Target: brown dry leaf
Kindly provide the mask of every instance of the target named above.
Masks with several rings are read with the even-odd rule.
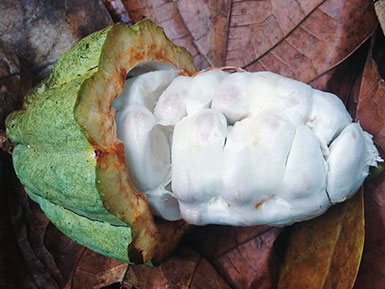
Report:
[[[194,58],[194,62],[198,70],[211,66],[222,66],[225,64],[227,36],[231,0],[213,1],[209,2],[205,0],[191,1],[143,0],[122,0],[134,22],[139,21],[145,17],[162,26],[165,30],[167,36],[175,43],[188,49]]]
[[[128,264],[107,257],[94,252],[86,248],[77,266],[72,279],[70,281],[66,286],[65,289],[69,289],[100,288],[105,287],[112,284],[121,282],[127,270]]]
[[[273,228],[265,226],[257,226],[248,228],[225,226],[207,226],[197,229],[190,237],[189,242],[199,250],[213,265],[229,283],[234,288],[273,288],[276,278],[276,253],[273,247],[276,239],[281,231],[281,228]]]
[[[367,40],[361,47],[348,58],[340,64],[320,76],[309,83],[312,87],[318,89],[330,92],[335,94],[339,96],[345,104],[348,107],[355,104],[353,92],[353,88],[356,84],[358,79],[361,77],[368,51],[369,45],[370,40]],[[354,116],[356,111],[351,111],[351,115]]]
[[[230,1],[226,0],[218,1],[212,1],[202,0],[193,2],[185,0],[174,1],[158,0],[123,0],[132,19],[136,21],[146,17],[153,20],[165,28],[165,32],[174,42],[187,48],[194,56],[196,67],[200,69],[210,66],[219,66],[228,65],[245,67],[250,71],[263,70],[268,70],[276,72],[304,81],[309,82],[334,67],[345,59],[370,36],[376,25],[376,21],[372,2],[368,0],[339,0],[273,1]]]
[[[385,175],[383,175],[373,181],[366,184],[366,188],[367,194],[365,200],[366,224],[366,236],[364,252],[361,266],[355,287],[357,289],[376,288],[384,288],[385,280],[385,269],[384,265],[385,255],[385,230],[384,226],[385,220]],[[384,82],[385,60],[384,45],[385,47],[385,38],[382,32],[379,30],[374,39],[372,48],[368,56],[364,71],[360,85],[360,92],[358,100],[357,114],[364,129],[374,135],[374,140],[381,151],[384,159],[385,139],[384,131],[385,121],[385,86]]]
[[[130,265],[128,269],[122,285],[128,289],[156,289],[179,288],[186,288],[196,289],[200,288],[215,289],[229,289],[231,288],[207,260],[194,250],[187,247],[179,247],[174,252],[167,260],[158,267],[153,267],[146,265]]]
[[[368,289],[366,288],[380,289],[384,288],[385,280],[385,268],[384,264],[385,256],[385,231],[384,227],[385,217],[385,176],[384,173],[381,177],[366,185],[367,194],[365,198],[366,225],[365,238],[365,245],[361,265],[354,289]]]
[[[372,2],[367,0],[326,0],[315,10],[294,30],[276,46],[263,55],[258,57],[257,61],[247,66],[250,70],[269,70],[306,82],[310,82],[340,63],[355,51],[373,32],[376,26],[376,21]]]
[[[372,57],[373,51],[372,49],[368,55],[361,83],[357,111],[357,116],[363,128],[372,134],[377,145],[381,147],[384,152],[385,148],[385,89],[384,79],[381,77],[379,69],[385,70],[385,52],[384,54],[385,39],[383,35],[380,31],[377,36],[376,46],[373,47],[375,55],[379,63]]]
[[[78,40],[95,31],[99,30],[112,23],[111,19],[101,1],[75,0],[55,1],[45,0],[41,1],[35,0],[2,0],[0,3],[0,10],[2,13],[0,19],[0,40],[8,44],[12,47],[22,63],[30,69],[34,75],[34,82],[38,81],[44,78],[48,75],[52,65],[58,57],[72,47]]]
[[[174,249],[181,239],[188,231],[192,230],[192,226],[189,225],[182,220],[177,221],[173,222],[169,222],[161,219],[156,219],[157,227],[159,231],[159,238],[160,238],[158,246],[157,244],[157,249],[158,255],[151,261],[155,265],[159,265],[161,261],[165,259]]]
[[[357,194],[349,201],[331,208],[327,213],[320,217],[311,221],[300,223],[295,225],[289,241],[289,246],[286,252],[284,262],[281,267],[278,280],[277,289],[304,288],[330,288],[349,289],[353,287],[360,263],[364,242],[364,218],[363,191]]]
[[[129,265],[98,254],[87,249],[83,255],[75,272],[72,281],[64,289],[75,289],[92,288],[96,289],[103,288],[115,288],[140,289],[194,288],[230,289],[229,286],[206,259],[202,257],[199,253],[188,247],[178,247],[168,259],[159,266],[155,267],[148,265]]]

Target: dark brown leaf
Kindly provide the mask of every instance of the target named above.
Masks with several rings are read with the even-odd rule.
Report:
[[[200,228],[190,236],[190,242],[199,249],[230,284],[235,288],[272,288],[275,282],[277,270],[276,265],[276,253],[273,249],[273,245],[281,230],[280,228],[272,228],[265,226],[257,226],[248,228],[224,226],[209,226]]]
[[[111,19],[101,1],[75,0],[55,1],[45,0],[41,1],[33,0],[4,0],[0,2],[0,10],[3,14],[0,18],[0,40],[8,44],[12,47],[22,63],[27,66],[34,74],[34,82],[38,81],[47,76],[50,70],[52,65],[58,57],[70,48],[83,37],[112,23]]]
[[[159,239],[160,239],[159,243],[157,247],[157,253],[153,260],[152,259],[153,264],[158,265],[166,258],[167,258],[172,251],[176,246],[181,239],[188,231],[192,229],[192,226],[189,225],[182,220],[177,221],[173,222],[168,222],[160,219],[156,221],[159,234]]]
[[[147,265],[131,265],[129,266],[123,282],[123,287],[130,289],[151,289],[186,288],[196,289],[200,288],[215,289],[230,289],[230,287],[207,260],[195,251],[186,247],[180,247],[163,263],[158,267],[151,267]]]
[[[384,265],[385,255],[385,175],[383,175],[373,181],[366,184],[367,194],[365,200],[366,223],[365,246],[361,266],[355,287],[356,289],[373,288],[384,288],[385,280],[385,269]],[[360,92],[358,100],[357,113],[358,117],[363,128],[367,130],[374,135],[374,139],[378,147],[384,152],[385,146],[385,117],[384,113],[385,107],[385,85],[380,72],[385,70],[384,53],[385,38],[380,30],[374,40],[374,45],[369,53],[360,85]]]
[[[72,278],[65,288],[68,289],[100,288],[105,287],[112,284],[122,282],[124,276],[128,266],[128,264],[112,259],[94,252],[88,249],[86,249],[79,262]]]
[[[370,42],[370,39],[347,59],[337,66],[326,72],[315,79],[311,82],[309,84],[314,88],[333,93],[340,97],[347,107],[355,103],[355,98],[353,92],[354,87],[361,76],[365,64],[365,60],[367,55]],[[355,111],[351,113],[355,117]]]
[[[377,145],[381,147],[383,151],[385,147],[385,84],[379,73],[378,67],[372,56],[372,52],[368,56],[361,83],[357,111],[357,116],[363,128],[372,134]],[[379,46],[380,52],[384,49],[385,43],[385,38],[381,36],[382,45]],[[385,67],[385,63],[378,63],[384,67]]]

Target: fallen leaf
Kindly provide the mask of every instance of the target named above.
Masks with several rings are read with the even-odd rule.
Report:
[[[385,280],[385,269],[384,265],[385,255],[385,230],[384,226],[385,222],[385,175],[383,174],[375,180],[365,183],[365,189],[367,193],[365,197],[365,213],[366,221],[365,244],[361,267],[357,279],[355,289],[378,288],[384,288]],[[364,129],[368,130],[373,135],[377,146],[383,153],[385,148],[385,137],[384,133],[385,119],[384,111],[385,107],[385,86],[382,73],[385,69],[385,58],[384,50],[385,38],[380,29],[373,39],[373,44],[367,59],[360,86],[360,93],[358,99],[357,114]]]
[[[22,63],[32,71],[34,78],[34,83],[48,76],[52,66],[59,56],[69,49],[82,38],[95,31],[99,30],[112,23],[111,19],[109,15],[100,0],[95,1],[81,0],[52,1],[46,0],[40,1],[34,0],[4,0],[0,2],[0,10],[3,14],[0,18],[0,40],[6,43],[12,47]]]
[[[209,2],[204,0],[194,1],[138,0],[123,0],[124,3],[132,19],[136,22],[141,20],[147,18],[162,26],[165,30],[166,35],[175,43],[186,48],[192,54],[196,68],[200,70],[210,66],[223,66],[225,63],[226,47],[228,30],[228,22],[230,15],[230,0],[214,1]]]
[[[66,289],[102,288],[112,284],[122,282],[124,276],[128,266],[129,265],[116,260],[99,254],[88,249],[86,249],[83,254],[77,266],[72,279],[69,282],[65,288]]]
[[[179,247],[174,252],[167,260],[158,267],[153,267],[146,265],[130,265],[128,269],[122,285],[126,288],[131,289],[155,289],[178,288],[188,288],[227,289],[231,288],[208,261],[197,252],[190,248],[186,247]]]
[[[251,70],[268,70],[306,82],[310,82],[331,69],[340,63],[353,53],[365,40],[369,38],[375,29],[377,24],[375,17],[372,1],[366,0],[326,0],[306,17],[288,36],[284,38],[275,46],[263,55],[256,54],[256,60],[251,63],[241,63]],[[238,65],[238,63],[229,62],[228,65]],[[240,56],[246,51],[240,50]]]
[[[202,69],[208,66],[220,66],[227,65],[247,68],[252,71],[269,70],[307,82],[311,81],[340,63],[350,55],[369,37],[376,27],[376,21],[372,2],[368,0],[344,1],[337,0],[277,1],[203,1],[195,2],[180,0],[175,2],[163,0],[129,1],[123,1],[134,22],[146,17],[153,20],[165,28],[165,32],[174,42],[187,48],[193,55],[198,69]]]
[[[385,53],[383,52],[385,44],[385,38],[381,32],[377,34],[377,46],[375,47],[379,60],[382,59],[382,62],[376,63],[372,56],[373,55],[372,50],[368,55],[360,87],[357,111],[357,117],[360,121],[362,127],[374,136],[375,143],[384,150],[385,148],[385,93],[385,86],[384,81],[380,74],[379,68],[385,69],[385,63],[384,59]]]
[[[325,1],[319,0],[296,1],[290,0],[278,1],[272,0],[270,1],[233,1],[232,10],[229,26],[229,36],[226,60],[226,64],[242,67],[249,65],[276,46],[281,44],[295,30],[301,30],[302,23]]]
[[[182,220],[171,222],[156,218],[156,224],[158,229],[160,242],[157,247],[157,255],[153,258],[152,262],[154,265],[158,265],[165,259],[166,259],[182,238],[188,231],[192,230],[192,226],[187,224]]]
[[[354,87],[358,81],[362,74],[365,65],[365,61],[367,56],[370,42],[368,39],[362,46],[349,57],[344,61],[340,64],[321,75],[309,83],[313,88],[319,89],[325,91],[330,92],[339,96],[346,106],[350,106],[356,103],[353,95],[353,91]],[[351,115],[356,115],[355,111],[351,111]]]
[[[189,236],[189,243],[200,251],[213,265],[229,283],[233,288],[272,288],[276,278],[277,269],[276,264],[276,253],[273,249],[273,245],[282,228],[273,228],[265,226],[256,226],[248,228],[225,226],[215,226],[214,225],[199,228]]]
[[[313,220],[294,225],[289,241],[289,245],[285,255],[284,261],[280,269],[277,289],[304,288],[330,288],[349,289],[353,287],[359,267],[364,243],[364,213],[363,190],[350,200],[344,203],[332,207],[327,213],[320,217]]]

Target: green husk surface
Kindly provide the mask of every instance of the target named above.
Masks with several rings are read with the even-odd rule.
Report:
[[[130,250],[140,254],[144,261],[150,260],[154,257],[159,236],[145,197],[133,188],[128,177],[123,144],[117,139],[112,102],[123,90],[126,74],[138,64],[150,61],[170,63],[187,73],[194,73],[194,68],[191,57],[186,50],[171,43],[165,36],[161,28],[149,21],[142,21],[131,27],[121,23],[110,26],[83,39],[57,61],[49,77],[27,94],[22,110],[12,113],[7,119],[7,134],[13,141],[18,143],[13,153],[13,160],[16,173],[32,199],[38,202],[52,222],[62,231],[78,242],[100,253],[128,262]]]

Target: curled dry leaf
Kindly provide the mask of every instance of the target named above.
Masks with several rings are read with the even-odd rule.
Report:
[[[363,257],[355,288],[359,289],[370,288],[383,288],[385,281],[385,270],[384,266],[385,252],[385,232],[384,228],[385,218],[385,175],[383,174],[373,181],[366,184],[366,188],[367,194],[365,200],[366,224],[366,237]],[[384,52],[385,38],[381,31],[378,32],[373,40],[373,45],[368,56],[360,85],[360,93],[358,99],[357,114],[363,128],[374,135],[374,139],[381,151],[383,156],[385,145],[385,100],[385,86],[382,72],[385,71],[385,56]]]
[[[320,217],[311,221],[295,224],[289,242],[284,261],[280,269],[277,289],[304,288],[332,288],[349,289],[353,287],[360,263],[364,241],[364,216],[363,191],[357,194],[349,201],[338,205],[330,209],[327,213]]]
[[[8,44],[12,47],[22,63],[30,68],[35,77],[34,82],[39,81],[47,76],[53,64],[59,56],[68,50],[79,40],[92,32],[99,30],[112,23],[111,19],[101,1],[75,0],[55,1],[43,0],[45,1],[29,0],[6,0],[0,2],[0,11],[4,12],[0,18],[0,40]]]

